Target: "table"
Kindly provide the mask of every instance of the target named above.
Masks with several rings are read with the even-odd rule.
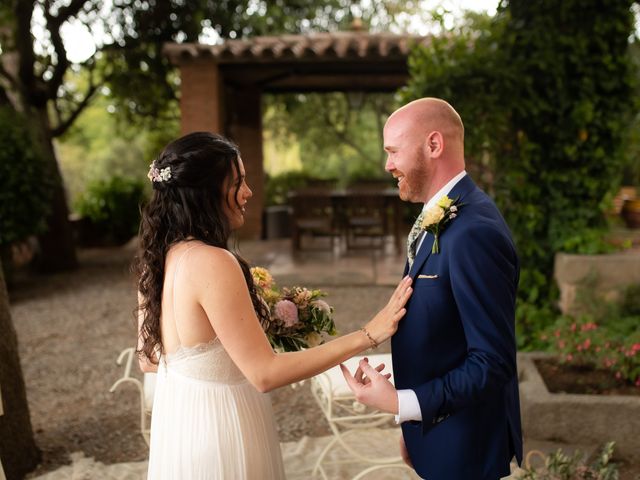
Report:
[[[396,253],[401,254],[403,241],[402,230],[402,212],[398,189],[394,188],[374,189],[361,188],[331,189],[313,187],[293,191],[288,196],[293,212],[292,222],[293,226],[292,238],[294,251],[301,249],[301,235],[306,232],[315,235],[329,236],[333,239],[346,238],[348,249],[354,247],[353,238],[359,234],[381,239],[390,234],[393,236]]]

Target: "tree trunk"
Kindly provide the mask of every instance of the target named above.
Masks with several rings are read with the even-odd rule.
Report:
[[[51,204],[52,209],[46,220],[47,230],[39,236],[41,252],[41,257],[38,262],[38,268],[45,272],[54,272],[74,269],[78,265],[72,229],[69,219],[69,212],[64,185],[55,152],[48,122],[47,111],[37,111],[30,117],[34,120],[29,122],[32,133],[41,147],[42,154],[49,163],[48,172],[43,172],[51,177],[54,182],[54,189]]]
[[[0,418],[0,458],[8,480],[17,480],[22,478],[36,467],[40,459],[40,452],[35,443],[28,408],[25,386],[18,354],[17,335],[10,317],[9,301],[2,269],[0,264],[0,333],[0,383],[3,414]]]

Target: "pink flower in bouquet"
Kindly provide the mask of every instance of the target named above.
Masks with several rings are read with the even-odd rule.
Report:
[[[318,309],[327,314],[331,314],[331,307],[323,300],[319,299],[314,301],[310,304]]]
[[[288,300],[281,300],[276,303],[274,309],[276,317],[283,322],[286,327],[291,327],[297,324],[299,320],[298,315],[298,309],[296,305],[292,302]]]

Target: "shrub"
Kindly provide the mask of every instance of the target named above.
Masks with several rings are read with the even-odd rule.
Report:
[[[16,112],[7,108],[0,108],[0,187],[0,246],[5,246],[17,241],[23,240],[30,235],[41,233],[46,227],[45,219],[50,210],[49,206],[53,187],[52,176],[48,174],[47,164],[36,148],[30,136],[25,122]]]
[[[584,456],[581,452],[577,451],[571,456],[564,454],[561,449],[544,458],[544,467],[536,468],[529,466],[519,473],[515,473],[514,477],[520,480],[616,480],[619,478],[617,465],[610,463],[613,453],[615,442],[608,442],[603,448],[598,457],[590,465],[584,465]],[[531,452],[540,454],[536,450]],[[528,464],[530,453],[527,457]]]
[[[95,228],[104,235],[103,241],[121,243],[128,240],[137,233],[140,221],[140,206],[145,197],[144,189],[145,183],[140,180],[115,176],[105,180],[100,179],[89,183],[85,191],[79,198],[76,204],[76,210],[82,216],[90,220]]]
[[[558,354],[562,362],[599,367],[611,371],[617,380],[623,382],[631,382],[640,388],[640,314],[637,303],[638,284],[627,288],[623,301],[619,304],[611,303],[602,303],[596,308],[591,308],[590,312],[577,317],[567,316],[560,316],[553,325],[542,333],[540,339],[547,344],[550,350]]]

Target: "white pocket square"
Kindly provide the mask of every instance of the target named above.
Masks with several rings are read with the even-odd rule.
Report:
[[[418,279],[437,279],[438,277],[438,275],[437,274],[431,275],[420,274],[419,276],[418,274]]]

